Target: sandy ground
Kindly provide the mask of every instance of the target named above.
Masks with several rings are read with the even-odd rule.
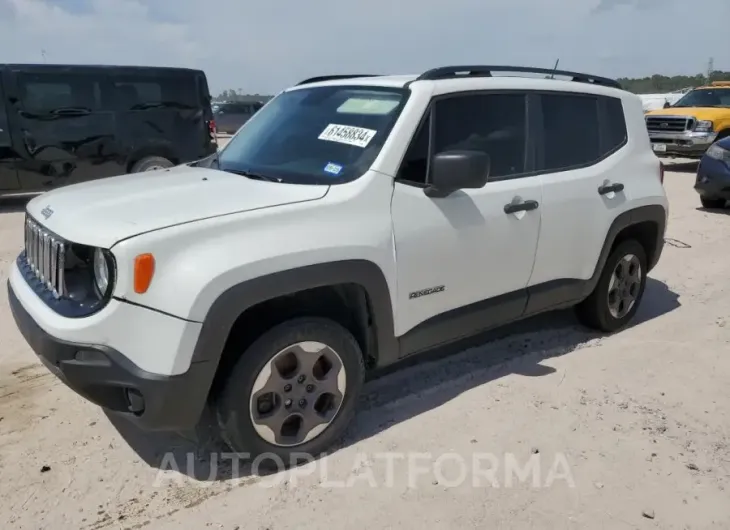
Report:
[[[647,286],[646,295],[634,326],[611,337],[596,336],[579,327],[569,311],[543,316],[500,333],[487,345],[428,361],[369,383],[355,423],[339,449],[298,472],[259,476],[243,465],[237,474],[231,464],[215,465],[221,446],[201,435],[200,443],[179,436],[142,434],[83,400],[49,376],[17,332],[8,311],[5,289],[0,290],[0,516],[4,528],[49,529],[161,528],[290,529],[390,528],[681,529],[730,528],[730,294],[728,290],[730,214],[703,210],[692,187],[693,165],[679,165],[665,177],[672,208],[666,249]],[[4,283],[11,263],[22,246],[22,201],[10,201],[0,213],[0,281]]]

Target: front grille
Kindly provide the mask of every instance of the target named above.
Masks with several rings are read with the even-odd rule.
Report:
[[[648,131],[660,133],[663,132],[685,132],[693,129],[695,124],[695,118],[691,117],[653,116],[646,116],[646,124]]]
[[[64,240],[47,230],[28,215],[25,222],[25,254],[27,262],[32,272],[39,281],[57,298],[64,296],[65,292],[65,285],[64,272],[67,244]]]

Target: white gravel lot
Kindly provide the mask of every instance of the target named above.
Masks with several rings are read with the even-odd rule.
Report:
[[[351,528],[682,529],[730,528],[730,291],[730,214],[701,210],[692,186],[694,165],[679,164],[665,177],[672,210],[664,255],[651,277],[635,326],[613,336],[599,337],[579,327],[569,311],[542,316],[514,327],[507,338],[502,332],[486,345],[421,364],[369,383],[355,423],[341,448],[298,473],[259,477],[243,465],[238,479],[230,466],[214,466],[218,443],[202,437],[200,443],[178,436],[140,433],[76,396],[41,366],[16,329],[9,312],[5,287],[0,290],[0,520],[3,528],[50,529],[160,528],[291,529]],[[0,204],[0,280],[3,284],[22,243],[23,201],[13,200]],[[523,481],[506,471],[509,461],[522,466],[535,461],[540,472]],[[490,480],[472,470],[475,454],[481,470],[498,465]],[[161,474],[158,468],[176,464],[182,473]],[[384,452],[396,453],[390,478]],[[195,470],[185,465],[189,453]],[[176,460],[164,459],[171,450]]]

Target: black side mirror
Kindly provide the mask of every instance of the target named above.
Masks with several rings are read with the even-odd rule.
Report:
[[[427,196],[434,198],[441,198],[461,189],[475,189],[482,188],[487,182],[490,170],[490,156],[482,151],[455,150],[438,153],[432,158],[430,176],[430,185],[423,190]]]
[[[667,101],[665,101],[665,105],[664,103],[663,108],[667,108],[671,107],[671,104]]]

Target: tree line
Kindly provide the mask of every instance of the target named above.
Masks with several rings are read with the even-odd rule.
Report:
[[[659,93],[664,93],[691,87],[697,87],[708,83],[707,74],[667,76],[655,74],[651,76],[640,78],[618,78],[617,80],[625,90],[638,94]],[[273,97],[269,95],[251,94],[244,93],[242,89],[228,89],[212,99],[217,102],[226,101],[246,101],[259,100],[264,102]],[[730,72],[717,70],[711,73],[708,81],[730,81]]]
[[[618,78],[617,80],[624,89],[637,94],[664,93],[691,87],[701,86],[713,81],[730,81],[730,72],[724,71],[713,71],[709,78],[704,74],[699,74],[692,76],[680,75],[671,77],[657,74],[648,77],[640,78]]]

